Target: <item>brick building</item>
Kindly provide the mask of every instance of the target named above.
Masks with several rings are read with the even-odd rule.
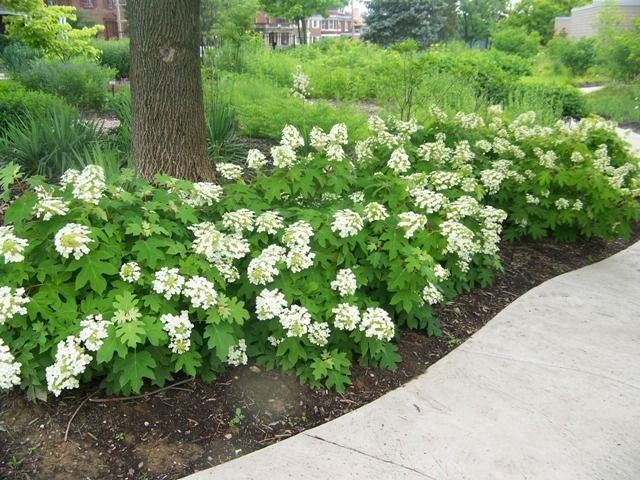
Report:
[[[126,4],[126,0],[49,0],[48,3],[53,5],[70,6],[75,7],[79,20],[89,21],[102,25],[106,28],[101,34],[107,39],[117,39],[126,32],[127,22],[124,16],[124,7]]]
[[[617,13],[621,15],[624,19],[626,28],[631,28],[633,18],[640,18],[640,0],[618,0],[611,2],[604,0],[598,0],[589,5],[573,8],[570,16],[564,17],[556,17],[555,22],[555,32],[559,35],[564,35],[572,39],[595,36],[598,32],[598,24],[599,18],[604,9],[610,6],[614,7]]]
[[[342,9],[329,10],[327,18],[317,13],[307,19],[307,43],[313,43],[323,38],[358,37],[362,30],[362,18],[356,10],[353,14]],[[301,44],[301,33],[296,25],[287,20],[270,16],[264,12],[260,12],[254,24],[254,30],[262,34],[266,45],[271,46],[275,44],[277,48],[285,48]]]

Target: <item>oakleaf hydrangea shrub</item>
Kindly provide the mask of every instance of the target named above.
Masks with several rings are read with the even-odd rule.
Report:
[[[474,114],[459,113],[454,119],[435,109],[431,124],[420,134],[418,151],[427,149],[432,161],[454,167],[460,176],[468,181],[476,180],[486,202],[509,213],[504,237],[509,240],[524,237],[538,238],[550,236],[563,240],[574,240],[580,237],[596,237],[611,239],[630,236],[632,223],[640,218],[640,187],[639,160],[631,155],[626,145],[615,132],[615,124],[594,117],[571,122],[559,121],[551,127],[537,125],[534,111],[525,113],[510,121],[503,116],[499,106],[489,108],[489,114],[486,120]]]
[[[107,182],[102,167],[91,165],[80,171],[68,170],[56,186],[31,177],[28,189],[8,206],[0,232],[0,370],[2,389],[20,385],[31,396],[56,395],[90,381],[99,381],[108,393],[129,394],[140,391],[146,381],[161,386],[182,373],[210,380],[227,367],[245,364],[251,356],[261,364],[295,372],[302,381],[343,390],[349,382],[349,368],[354,362],[394,369],[400,358],[393,342],[399,324],[440,333],[431,307],[476,283],[489,283],[491,268],[498,267],[497,244],[505,213],[481,202],[480,189],[465,191],[451,186],[451,168],[435,171],[432,176],[410,174],[412,158],[403,149],[417,128],[414,123],[396,123],[397,133],[384,132],[359,147],[356,161],[347,156],[348,133],[342,124],[326,132],[314,128],[309,146],[294,127],[285,128],[280,145],[272,148],[273,169],[264,174],[266,157],[258,151],[250,151],[245,167],[218,164],[220,184],[187,182],[160,176],[153,185],[127,171]]]

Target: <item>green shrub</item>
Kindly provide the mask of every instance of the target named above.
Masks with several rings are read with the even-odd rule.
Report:
[[[586,97],[590,108],[593,112],[621,123],[627,123],[640,125],[640,84],[623,84],[615,83],[605,87],[604,89],[591,93]]]
[[[585,96],[581,93],[579,89],[567,84],[532,77],[530,78],[522,78],[514,85],[511,91],[511,96],[527,96],[530,98],[539,98],[541,103],[547,104],[556,105],[561,116],[577,118],[581,118],[587,116],[589,112],[588,105]]]
[[[2,50],[0,57],[0,61],[4,66],[9,74],[13,75],[17,73],[22,69],[29,65],[32,60],[42,58],[43,54],[39,49],[29,47],[18,42],[12,42]]]
[[[496,30],[491,38],[491,45],[494,49],[511,54],[519,56],[523,58],[532,58],[539,52],[541,38],[538,33],[534,31],[529,33],[524,28],[506,27]]]
[[[129,39],[123,40],[95,40],[91,42],[93,46],[97,48],[100,52],[98,60],[100,64],[116,71],[116,77],[120,79],[129,77],[130,62],[129,43]]]
[[[108,82],[115,77],[115,71],[81,59],[66,62],[55,60],[40,59],[31,61],[28,66],[18,72],[16,76],[17,80],[27,88],[33,90],[38,90],[57,95],[63,98],[71,104],[83,109],[100,109],[104,105],[108,90]]]
[[[74,107],[69,106],[59,97],[38,91],[30,91],[26,90],[19,84],[9,80],[0,81],[0,132],[9,125],[28,115],[37,116],[41,116],[52,110],[58,110],[66,108],[70,110],[76,111]]]
[[[83,121],[75,110],[64,107],[48,109],[44,114],[27,114],[23,117],[15,119],[7,125],[0,139],[0,164],[11,162],[18,164],[27,175],[42,175],[50,179],[58,179],[66,169],[77,167],[79,155],[99,143],[101,139],[97,126],[93,123]]]
[[[562,37],[556,37],[548,43],[548,51],[553,59],[569,70],[572,75],[579,76],[583,75],[596,64],[596,43],[594,39],[590,38],[585,38],[577,40],[572,40]]]

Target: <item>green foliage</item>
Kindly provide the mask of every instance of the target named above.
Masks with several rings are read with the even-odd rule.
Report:
[[[85,60],[77,59],[65,61],[41,59],[32,61],[28,66],[22,69],[15,75],[16,79],[28,89],[41,91],[62,97],[70,104],[83,109],[101,109],[106,99],[108,82],[115,77],[115,70],[103,67]]]
[[[621,123],[640,125],[640,84],[620,84],[616,83],[605,87],[604,89],[591,93],[586,97],[590,108],[593,112]]]
[[[213,98],[207,106],[205,113],[205,124],[207,136],[207,145],[209,157],[212,161],[221,161],[225,159],[236,161],[242,160],[247,153],[238,145],[236,135],[238,128],[237,112],[230,104],[227,100],[218,95]]]
[[[125,39],[123,40],[93,40],[90,44],[99,50],[98,60],[100,64],[116,71],[116,78],[129,78],[130,63],[129,40]]]
[[[260,8],[257,0],[206,0],[201,2],[201,26],[203,39],[209,44],[218,47],[227,44],[239,44],[248,35],[252,32],[255,19]]]
[[[462,40],[471,45],[475,42],[485,40],[488,38],[495,27],[497,22],[504,14],[508,2],[505,0],[461,0],[459,3],[459,29]]]
[[[30,91],[26,90],[19,84],[9,80],[5,80],[0,83],[0,131],[1,131],[28,115],[37,116],[41,116],[52,110],[68,109],[75,110],[74,108],[69,106],[59,97],[38,91]]]
[[[492,36],[492,47],[503,52],[519,56],[523,58],[533,58],[538,52],[540,44],[540,36],[536,31],[529,33],[523,28],[515,28],[505,27],[495,31]]]
[[[447,40],[454,34],[456,27],[456,2],[449,0],[372,0],[367,3],[368,10],[366,17],[367,28],[362,38],[383,46],[388,46],[409,39],[413,39],[424,48],[432,44]]]
[[[572,75],[579,76],[586,74],[588,70],[596,65],[596,43],[594,39],[590,38],[584,38],[577,40],[572,40],[562,37],[556,37],[549,42],[547,49],[551,57],[562,66],[568,69]]]
[[[533,107],[536,103],[554,105],[559,115],[566,117],[581,118],[587,116],[589,112],[588,104],[584,95],[576,87],[559,82],[558,82],[533,77],[520,79],[513,87],[511,96],[511,100],[524,97],[529,99]]]
[[[53,104],[44,112],[33,111],[25,113],[22,117],[13,119],[6,127],[0,139],[0,164],[11,162],[17,163],[27,175],[42,175],[51,179],[58,178],[66,169],[81,166],[86,160],[88,149],[99,148],[100,136],[97,126],[90,122],[83,121],[75,110],[66,106]],[[95,156],[91,156],[95,162]]]
[[[597,39],[597,49],[599,62],[603,65],[608,73],[614,78],[625,81],[636,79],[640,74],[640,19],[636,18],[632,19],[632,28],[626,28],[625,24],[628,20],[623,17],[614,7],[605,7],[599,20],[599,35]]]
[[[38,49],[26,46],[18,42],[12,42],[4,49],[0,55],[0,61],[4,66],[9,74],[13,75],[14,73],[18,72],[24,67],[29,65],[30,61],[43,57],[42,52]]]
[[[49,6],[40,0],[4,0],[3,5],[10,10],[24,14],[4,17],[7,36],[13,40],[18,41],[30,47],[41,50],[45,56],[62,60],[78,56],[96,58],[98,51],[89,44],[89,40],[105,28],[100,25],[78,29],[73,28],[70,23],[76,21],[75,8],[66,6]],[[61,22],[60,17],[65,17],[67,21]]]

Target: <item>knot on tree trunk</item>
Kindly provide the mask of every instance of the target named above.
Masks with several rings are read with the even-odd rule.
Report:
[[[172,63],[175,61],[177,52],[175,48],[171,46],[164,46],[159,48],[161,58],[163,62],[168,63]]]

